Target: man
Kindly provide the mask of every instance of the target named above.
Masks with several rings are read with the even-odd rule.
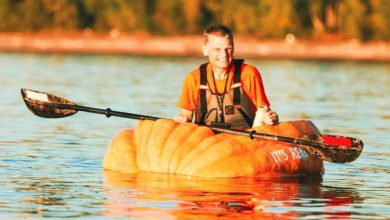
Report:
[[[269,108],[270,104],[266,96],[261,76],[256,67],[243,63],[243,60],[233,60],[234,45],[233,36],[230,30],[223,26],[212,26],[204,31],[203,55],[208,57],[209,63],[204,64],[188,74],[184,81],[181,97],[177,105],[180,110],[179,115],[174,118],[174,120],[182,123],[191,121],[195,112],[195,123],[237,129],[246,129],[259,126],[264,124],[271,125],[278,123],[278,115]]]

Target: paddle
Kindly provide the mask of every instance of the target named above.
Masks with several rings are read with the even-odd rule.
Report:
[[[320,136],[321,141],[314,141],[298,138],[294,138],[274,135],[261,133],[256,133],[256,131],[245,131],[208,126],[214,131],[247,136],[251,138],[259,138],[290,143],[296,144],[312,155],[323,160],[331,162],[340,163],[350,162],[358,158],[363,149],[363,142],[360,140],[355,138],[331,135],[326,135]],[[21,93],[24,101],[27,106],[35,115],[46,118],[60,118],[69,116],[74,114],[78,111],[82,111],[94,113],[103,114],[107,117],[114,116],[142,120],[157,120],[161,118],[151,116],[128,113],[124,112],[114,111],[109,108],[103,109],[81,106],[63,98],[49,94],[27,89],[21,89]]]

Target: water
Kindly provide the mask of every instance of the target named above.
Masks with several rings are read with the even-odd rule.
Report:
[[[390,219],[390,184],[389,169],[390,125],[390,63],[381,63],[269,60],[252,59],[246,62],[254,64],[260,69],[273,109],[278,112],[281,120],[311,119],[323,133],[344,135],[361,138],[365,144],[364,151],[358,160],[348,164],[325,163],[326,172],[322,178],[238,179],[205,179],[153,174],[123,175],[113,172],[103,172],[101,162],[110,139],[122,129],[134,126],[134,120],[113,117],[108,119],[101,115],[80,112],[68,118],[56,119],[45,119],[34,116],[27,110],[20,96],[20,88],[29,88],[62,96],[82,105],[170,118],[178,112],[175,105],[181,90],[181,83],[187,71],[191,70],[205,60],[196,58],[118,56],[45,55],[30,54],[0,54],[0,107],[0,217],[6,219],[37,219],[46,217],[65,218],[102,219],[120,217],[132,219],[204,219],[237,217],[241,218],[362,219]]]

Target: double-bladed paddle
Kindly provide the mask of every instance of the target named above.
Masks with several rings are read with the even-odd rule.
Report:
[[[294,138],[268,134],[258,133],[255,131],[245,131],[209,126],[214,131],[247,136],[251,138],[259,138],[290,143],[296,144],[300,147],[304,149],[313,156],[326,161],[338,163],[344,163],[353,161],[358,158],[363,149],[363,143],[360,139],[349,137],[330,135],[321,135],[319,139],[322,141],[315,141],[299,138]],[[151,116],[128,113],[124,112],[114,111],[109,108],[103,109],[81,106],[61,97],[41,92],[28,89],[21,89],[21,93],[24,101],[27,106],[35,115],[46,118],[60,118],[69,116],[74,114],[78,111],[82,111],[94,113],[103,114],[107,117],[114,116],[142,120],[157,120],[161,118]]]

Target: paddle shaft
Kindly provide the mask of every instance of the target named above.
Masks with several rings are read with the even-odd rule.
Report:
[[[108,118],[112,116],[135,119],[142,120],[157,120],[161,118],[151,116],[136,114],[124,112],[116,111],[114,111],[109,108],[105,109],[101,109],[97,108],[83,106],[74,104],[75,105],[49,103],[55,107],[69,109],[87,112],[101,114],[105,115]]]
[[[245,131],[229,129],[220,128],[214,127],[210,127],[211,129],[215,131],[233,134],[240,135],[242,135],[250,137],[251,139],[258,138],[266,139],[271,140],[285,142],[296,144],[300,144],[315,147],[317,148],[326,146],[329,147],[334,147],[328,145],[317,142],[296,138],[292,138],[283,136],[274,135],[262,133],[257,133],[255,130],[251,131]]]
[[[237,130],[207,126],[214,131],[232,134],[248,136],[252,139],[257,138],[267,139],[271,140],[284,142],[296,144],[300,144],[320,148],[326,145],[321,143],[302,139],[273,135],[270,134],[258,133],[255,130],[251,131],[245,131]],[[74,104],[75,105],[61,104],[53,103],[49,104],[59,108],[63,108],[81,111],[93,113],[102,114],[108,118],[112,116],[135,119],[140,120],[152,120],[154,121],[162,118],[150,116],[130,113],[117,111],[114,111],[109,108],[105,109],[101,109],[97,108],[83,106]],[[331,145],[326,147],[332,147]]]

